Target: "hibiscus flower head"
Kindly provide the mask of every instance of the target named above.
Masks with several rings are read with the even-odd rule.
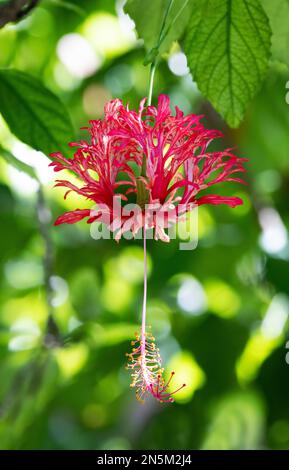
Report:
[[[87,129],[90,135],[89,141],[82,140],[68,144],[76,149],[73,158],[67,158],[58,152],[51,154],[54,160],[51,164],[56,172],[68,169],[78,177],[79,184],[74,184],[68,179],[58,179],[55,185],[67,188],[65,198],[71,190],[94,204],[86,209],[76,209],[59,216],[55,224],[74,223],[86,218],[88,223],[96,221],[105,223],[119,238],[128,228],[135,234],[142,227],[155,228],[155,238],[169,241],[164,229],[177,220],[174,212],[177,207],[182,208],[177,215],[183,215],[194,207],[204,204],[224,204],[233,207],[243,203],[239,197],[227,196],[204,192],[219,183],[228,181],[245,182],[235,174],[245,172],[243,164],[245,160],[234,155],[230,148],[223,151],[208,151],[211,141],[223,135],[217,130],[206,129],[200,121],[202,116],[192,114],[185,116],[177,106],[174,115],[171,111],[169,97],[165,95],[159,95],[157,106],[145,106],[146,98],[141,101],[138,112],[129,109],[118,99],[110,101],[105,107],[104,119],[90,121],[90,125]],[[128,202],[135,203],[138,210],[133,212],[120,210]],[[158,211],[166,214],[159,223]],[[145,211],[145,207],[153,207],[154,211]]]
[[[148,394],[163,403],[169,403],[174,401],[175,394],[186,386],[180,383],[172,392],[173,373],[165,381],[159,350],[151,333],[146,331],[147,275],[146,230],[153,227],[156,240],[170,241],[165,229],[180,220],[195,207],[204,204],[224,204],[233,207],[243,203],[240,198],[232,196],[222,196],[211,191],[211,187],[217,187],[218,183],[232,181],[243,183],[238,173],[244,173],[244,159],[235,156],[230,148],[223,151],[210,151],[209,146],[212,141],[223,136],[219,131],[206,129],[200,121],[202,117],[194,114],[186,115],[176,106],[175,113],[171,113],[169,97],[160,94],[157,106],[146,106],[146,99],[142,100],[138,111],[129,110],[118,98],[106,104],[103,120],[91,120],[87,129],[90,135],[89,141],[82,140],[68,144],[76,149],[73,158],[67,158],[58,152],[51,154],[54,160],[51,164],[56,172],[67,170],[77,177],[78,183],[71,182],[71,178],[56,180],[56,186],[66,187],[65,199],[71,190],[91,202],[86,209],[77,208],[58,217],[55,224],[74,223],[86,218],[88,223],[96,221],[103,223],[113,232],[117,241],[127,230],[135,234],[143,228],[144,252],[144,289],[141,330],[132,343],[133,349],[128,355],[128,368],[131,373],[132,381],[131,386],[136,389],[137,398],[142,402]]]

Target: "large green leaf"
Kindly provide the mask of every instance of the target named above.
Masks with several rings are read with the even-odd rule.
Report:
[[[158,45],[158,42],[160,34],[165,17],[166,10],[170,3],[170,0],[146,0],[145,2],[142,0],[128,0],[125,6],[125,12],[128,13],[135,23],[136,29],[138,34],[144,41],[145,48],[149,51]],[[165,36],[159,48],[159,52],[162,53],[168,50],[173,42],[179,39],[183,33],[188,22],[192,8],[193,0],[173,0],[166,19],[164,31],[166,32]]]
[[[242,119],[250,101],[258,90],[266,73],[270,51],[270,40],[271,32],[268,19],[261,5],[259,0],[195,0],[193,11],[188,27],[184,43],[184,49],[188,59],[188,63],[193,77],[204,96],[209,99],[216,109],[225,119],[231,127],[237,127]]]
[[[262,0],[263,7],[269,18],[272,31],[272,52],[273,58],[286,64],[289,66],[289,0]]]
[[[39,150],[48,155],[54,151],[58,151],[67,152],[67,143],[73,140],[74,134],[70,118],[64,106],[57,96],[42,85],[40,81],[31,76],[19,71],[8,69],[0,70],[0,111],[7,123],[11,131],[20,140],[37,150]]]

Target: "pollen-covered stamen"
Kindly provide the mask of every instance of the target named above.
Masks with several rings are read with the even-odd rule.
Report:
[[[151,334],[146,332],[143,337],[136,332],[136,340],[132,341],[131,344],[133,348],[131,353],[127,353],[128,361],[129,361],[127,367],[131,372],[132,381],[130,386],[136,388],[136,396],[139,401],[144,401],[145,396],[148,392],[160,402],[173,402],[174,400],[173,395],[186,386],[184,384],[172,392],[169,391],[169,387],[172,379],[175,373],[171,372],[170,378],[165,383],[163,376],[164,371],[161,365],[161,359],[159,351],[155,344],[155,339]]]

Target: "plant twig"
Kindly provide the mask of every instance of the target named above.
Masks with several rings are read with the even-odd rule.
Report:
[[[36,7],[40,0],[10,0],[10,1],[0,6],[0,28],[4,27],[8,23],[12,22],[16,22],[20,20],[26,16],[32,9]]]
[[[54,258],[53,249],[53,245],[49,229],[50,211],[45,202],[45,201],[41,184],[39,184],[39,188],[37,194],[37,214],[40,233],[44,242],[45,248],[45,252],[43,258],[43,263],[45,282],[46,297],[48,309],[48,315],[46,335],[44,339],[44,344],[48,347],[52,347],[58,345],[60,342],[60,335],[59,330],[54,318],[53,293],[53,289],[51,285],[51,278],[53,274],[53,262]]]

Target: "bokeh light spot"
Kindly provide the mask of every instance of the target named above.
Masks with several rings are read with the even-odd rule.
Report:
[[[177,295],[177,302],[180,308],[185,312],[189,314],[196,315],[201,314],[206,311],[207,307],[207,300],[206,295],[202,286],[200,282],[196,279],[191,276],[183,279],[179,288]]]
[[[176,373],[172,382],[171,387],[171,391],[175,390],[179,385],[180,387],[184,382],[187,386],[185,387],[174,395],[174,398],[177,403],[185,403],[189,402],[197,389],[201,388],[204,384],[206,379],[205,374],[198,364],[194,358],[190,353],[186,351],[182,351],[174,355],[169,362],[166,368],[168,376],[170,373],[170,371],[175,371]]]
[[[206,280],[205,285],[205,291],[207,295],[208,301],[208,306],[209,310],[221,317],[226,318],[230,318],[236,315],[241,305],[241,301],[239,296],[230,285],[221,280],[216,278],[217,279],[210,279]]]
[[[236,372],[240,383],[244,383],[252,381],[256,377],[258,373],[259,369],[263,363],[271,353],[278,345],[279,341],[275,339],[269,339],[264,336],[258,329],[257,331],[253,332],[236,364]]]
[[[86,114],[90,117],[94,118],[98,118],[102,116],[104,112],[104,107],[107,102],[112,98],[112,96],[109,90],[101,84],[97,84],[93,83],[93,84],[88,85],[85,89],[83,93],[83,107]]]
[[[72,75],[81,79],[91,76],[100,66],[102,62],[101,58],[96,53],[90,43],[84,37],[77,33],[69,33],[60,39],[57,46],[57,54],[60,60]]]
[[[70,379],[75,375],[82,369],[86,362],[88,358],[88,349],[85,344],[81,343],[82,344],[76,344],[66,348],[62,348],[55,351],[55,356],[62,375],[66,379]]]
[[[187,63],[187,59],[184,53],[179,51],[180,52],[175,52],[170,56],[168,60],[168,64],[170,69],[174,74],[178,76],[182,76],[186,75],[190,72],[189,71]]]
[[[108,58],[111,58],[129,49],[133,43],[131,36],[130,38],[123,30],[119,18],[107,12],[99,12],[89,16],[82,25],[81,30],[83,34],[93,46],[98,53]]]

